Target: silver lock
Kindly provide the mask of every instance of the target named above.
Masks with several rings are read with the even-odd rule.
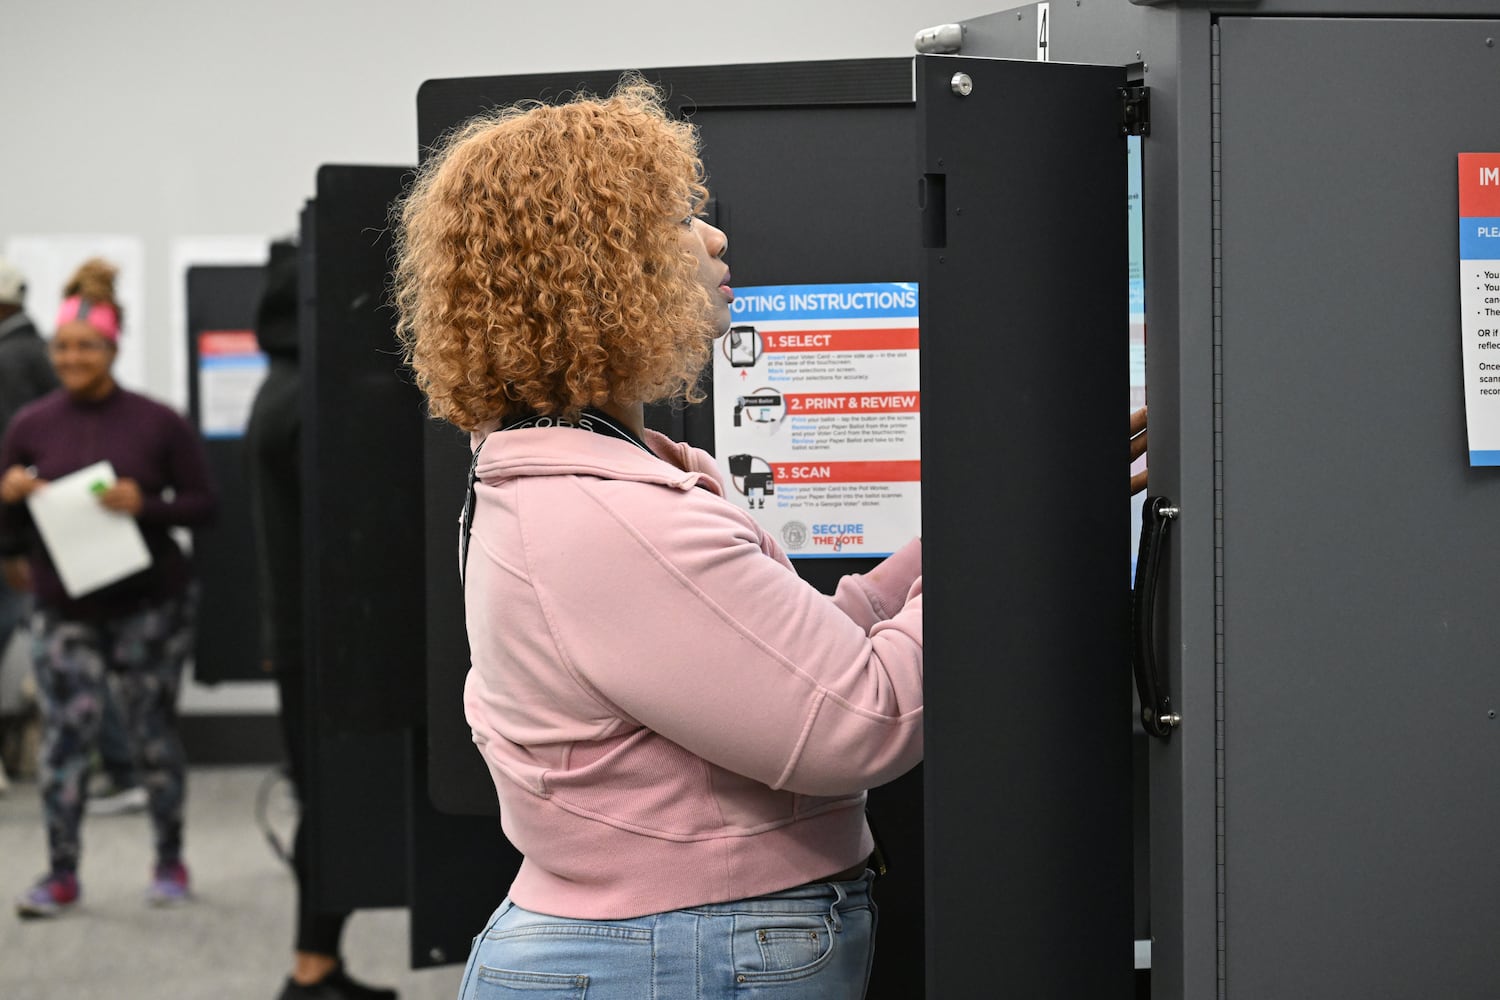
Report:
[[[973,82],[970,76],[965,73],[959,72],[954,75],[950,82],[950,88],[955,95],[962,97],[966,97],[970,95],[973,89]]]

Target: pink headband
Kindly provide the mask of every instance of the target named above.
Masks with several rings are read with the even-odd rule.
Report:
[[[60,327],[75,320],[85,322],[112,343],[118,343],[120,332],[118,311],[114,306],[108,303],[94,301],[75,295],[64,300],[59,308],[56,326]]]

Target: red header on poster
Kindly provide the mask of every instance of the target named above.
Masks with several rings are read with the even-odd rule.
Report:
[[[260,350],[254,330],[236,330],[234,331],[207,331],[199,333],[199,357],[259,354]]]
[[[1459,158],[1459,217],[1464,218],[1500,218],[1500,153],[1460,153]]]
[[[880,328],[876,329],[792,330],[765,331],[761,333],[766,353],[802,352],[807,351],[844,352],[894,350],[917,350],[919,345],[919,334],[917,328]]]
[[[921,461],[875,461],[770,463],[776,484],[876,482],[918,482],[921,477]]]
[[[889,393],[835,393],[813,394],[785,394],[786,411],[790,414],[809,415],[825,415],[845,413],[920,413],[920,392],[894,392]]]

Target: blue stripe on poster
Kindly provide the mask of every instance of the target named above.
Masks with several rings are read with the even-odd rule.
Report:
[[[915,283],[886,282],[854,284],[757,286],[735,289],[735,301],[731,305],[732,323],[799,320],[918,318],[918,289]]]
[[[1488,218],[1470,217],[1460,219],[1460,257],[1464,260],[1500,260],[1500,218]]]
[[[204,357],[200,359],[200,368],[204,370],[254,369],[267,369],[269,365],[267,356],[263,354],[253,355],[233,355]]]
[[[806,559],[885,559],[894,553],[888,552],[862,552],[803,554],[805,553],[787,552],[788,557],[795,560]]]

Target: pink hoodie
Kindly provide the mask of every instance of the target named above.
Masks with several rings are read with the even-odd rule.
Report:
[[[567,427],[492,432],[481,447],[475,518],[467,568],[466,607],[472,662],[465,689],[465,713],[496,784],[505,834],[526,858],[509,893],[518,905],[544,913],[586,919],[622,918],[760,895],[830,875],[862,860],[873,846],[863,813],[865,790],[903,774],[922,757],[922,602],[920,542],[914,541],[866,575],[845,577],[831,599],[800,580],[776,543],[727,499],[711,456],[648,431],[656,457],[625,441]]]

